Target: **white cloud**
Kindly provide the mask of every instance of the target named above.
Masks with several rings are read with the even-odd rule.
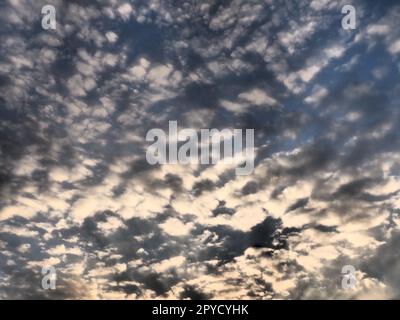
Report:
[[[389,46],[389,49],[388,49],[391,54],[395,55],[399,53],[400,53],[400,39],[398,39]]]
[[[106,36],[107,40],[111,43],[115,43],[118,39],[118,35],[115,33],[110,31],[108,32],[107,32],[105,36]]]
[[[259,89],[256,88],[249,91],[243,92],[238,95],[238,98],[244,100],[248,102],[256,105],[260,105],[273,106],[277,104],[277,101],[273,98],[268,95],[263,91]]]
[[[172,258],[164,260],[159,263],[151,265],[153,266],[151,267],[159,273],[162,273],[168,271],[168,270],[173,268],[175,269],[180,267],[186,262],[186,258],[183,256],[177,256]]]
[[[132,6],[128,3],[122,4],[124,5],[119,6],[117,10],[121,17],[125,20],[129,19],[130,16],[133,10]]]
[[[160,225],[161,229],[167,233],[173,236],[184,236],[189,234],[193,226],[192,223],[184,223],[180,220],[176,218],[170,218],[164,223]]]
[[[317,105],[323,98],[327,96],[328,92],[329,91],[325,88],[321,86],[318,85],[313,88],[311,95],[306,98],[305,101],[306,102],[310,104]]]

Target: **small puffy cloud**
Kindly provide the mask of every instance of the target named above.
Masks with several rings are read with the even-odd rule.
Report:
[[[164,223],[160,225],[161,229],[165,232],[173,236],[184,236],[189,234],[193,226],[191,223],[184,223],[180,220],[176,218],[173,218],[169,219]]]
[[[327,96],[329,92],[328,91],[327,89],[318,85],[313,88],[311,95],[306,98],[305,101],[306,102],[310,104],[317,105],[323,98]]]
[[[238,98],[243,100],[249,103],[257,105],[261,105],[272,106],[276,105],[277,101],[273,98],[269,96],[266,92],[260,89],[252,89],[252,90],[240,93],[238,96]]]
[[[115,33],[111,31],[110,31],[105,34],[105,35],[107,39],[110,43],[115,43],[118,39],[118,35]]]
[[[152,268],[156,270],[158,273],[162,273],[167,271],[170,269],[175,269],[180,267],[185,263],[186,259],[184,256],[177,256],[172,258],[164,260],[159,263],[152,265]]]
[[[398,40],[397,40],[390,45],[388,49],[391,54],[396,55],[399,53],[400,53],[400,39]]]
[[[133,10],[132,6],[128,3],[125,3],[120,6],[119,6],[117,10],[120,16],[125,20],[129,19],[130,16]]]

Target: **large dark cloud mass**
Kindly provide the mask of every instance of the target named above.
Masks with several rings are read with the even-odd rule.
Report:
[[[187,1],[159,0],[48,1],[8,0],[0,2],[0,299],[58,298],[63,299],[142,299],[165,298],[190,299],[329,299],[400,298],[400,128],[400,6],[398,1],[324,0],[300,1],[278,0]],[[179,128],[255,129],[255,170],[251,175],[239,176],[226,162],[213,165],[178,164],[150,165],[146,160],[146,131],[155,128],[167,129],[169,120],[178,121]],[[341,9],[347,3],[356,7],[357,25],[355,30],[343,30]],[[48,3],[56,8],[57,30],[43,30],[41,8]],[[56,290],[42,289],[42,267],[54,266],[57,274]],[[342,266],[353,265],[356,271],[356,286],[346,290],[342,285]]]

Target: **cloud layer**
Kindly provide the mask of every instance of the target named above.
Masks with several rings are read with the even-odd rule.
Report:
[[[397,1],[343,1],[339,0],[287,1],[283,0],[133,1],[45,1],[6,0],[0,7],[0,299],[58,298],[65,299],[218,299],[331,299],[400,298],[400,224],[400,147],[399,141],[400,65],[400,7]],[[236,176],[233,168],[221,163],[214,165],[151,165],[146,162],[146,132],[153,128],[168,129],[168,121],[178,121],[180,128],[255,129],[255,172],[247,176]],[[357,30],[341,29],[341,7],[350,3],[357,9]],[[57,30],[41,29],[41,8],[50,3],[57,9]],[[57,290],[41,289],[42,266],[54,266],[57,271]],[[357,271],[355,289],[343,290],[341,269],[352,264]]]

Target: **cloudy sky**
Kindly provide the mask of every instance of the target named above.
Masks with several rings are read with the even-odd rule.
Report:
[[[71,1],[2,0],[0,4],[0,299],[58,298],[63,299],[329,299],[400,298],[400,80],[400,4],[395,0],[320,0],[300,1],[278,0],[181,0],[137,0]],[[153,128],[167,128],[169,120],[177,120],[180,128],[255,129],[255,171],[250,175],[239,177],[229,165],[151,165],[146,162],[146,132]],[[341,8],[350,3],[357,9],[357,29],[343,30]],[[48,3],[56,8],[57,30],[43,30],[41,8]],[[57,273],[56,290],[44,290],[41,285],[43,266],[54,266]],[[353,265],[357,273],[354,289],[342,288],[342,266]]]

